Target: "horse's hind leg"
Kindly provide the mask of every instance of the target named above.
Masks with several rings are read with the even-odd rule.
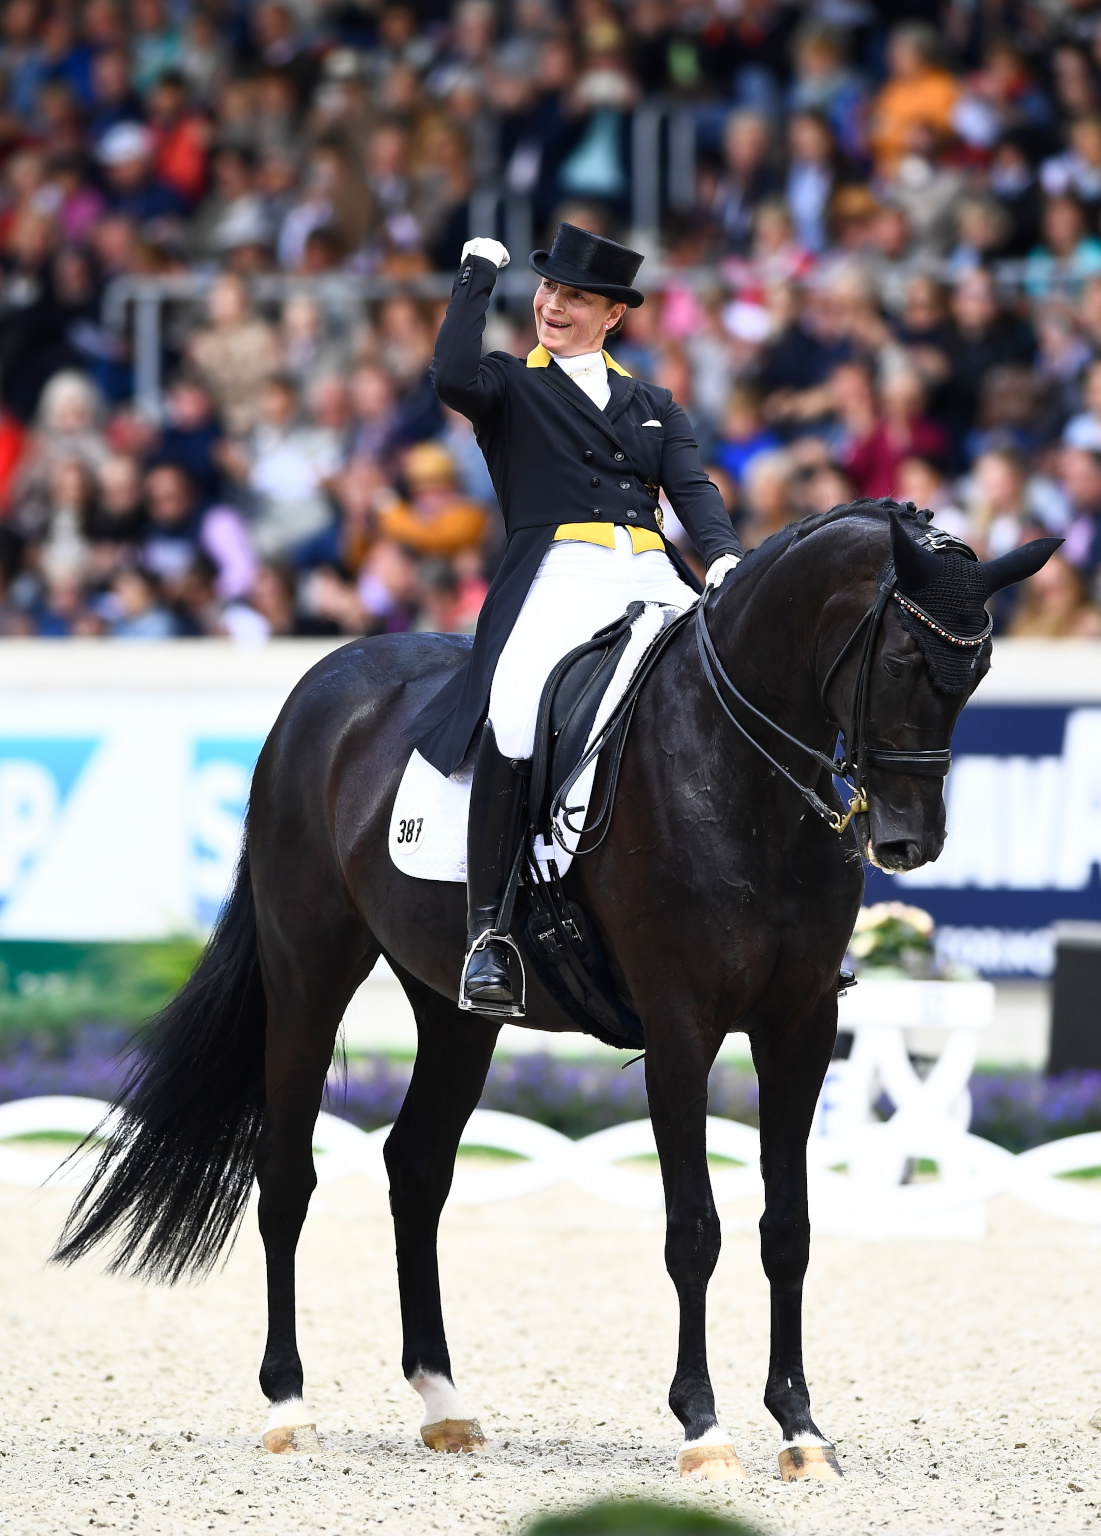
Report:
[[[719,1256],[721,1233],[706,1158],[707,1078],[720,1040],[707,1043],[689,1030],[674,1031],[656,1021],[652,1029],[648,1021],[675,1018],[679,1004],[670,996],[647,1013],[646,1083],[651,1116],[661,1167],[666,1199],[666,1267],[679,1295],[680,1321],[677,1367],[669,1394],[669,1404],[684,1428],[684,1441],[677,1460],[681,1475],[722,1482],[746,1476],[730,1438],[720,1427],[707,1362],[706,1327],[706,1291]]]
[[[438,1269],[437,1236],[440,1215],[450,1189],[459,1139],[482,1093],[499,1027],[488,1020],[459,1011],[455,1004],[399,970],[399,976],[415,1013],[418,1032],[418,1051],[409,1090],[384,1149],[395,1230],[403,1342],[402,1371],[425,1404],[420,1436],[431,1450],[469,1453],[485,1444],[478,1420],[471,1416],[455,1387],[444,1329]]]
[[[316,1181],[312,1138],[339,1025],[354,990],[378,958],[380,950],[361,923],[346,918],[294,935],[294,942],[261,942],[261,959],[268,1012],[266,1043],[266,1101],[264,1134],[257,1161],[259,1224],[266,1254],[268,1330],[259,1383],[271,1405],[263,1445],[272,1452],[306,1452],[320,1449],[312,1419],[303,1401],[303,1370],[296,1339],[295,1290],[296,1248]]]
[[[836,1033],[836,998],[832,991],[806,1020],[794,1027],[774,1025],[754,1041],[754,1059],[759,1079],[762,1172],[765,1186],[765,1208],[760,1222],[762,1263],[771,1289],[771,1348],[764,1402],[781,1427],[784,1443],[780,1455],[781,1475],[788,1481],[809,1477],[833,1480],[841,1475],[833,1446],[822,1436],[811,1416],[809,1392],[804,1374],[802,1344],[802,1291],[809,1258],[810,1225],[808,1208],[806,1148],[815,1107],[830,1057]]]

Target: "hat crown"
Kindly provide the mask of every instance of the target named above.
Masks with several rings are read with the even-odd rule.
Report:
[[[643,261],[642,255],[612,240],[564,222],[558,225],[549,254],[547,265],[576,274],[576,286],[583,287],[586,275],[602,285],[613,284],[630,288]]]

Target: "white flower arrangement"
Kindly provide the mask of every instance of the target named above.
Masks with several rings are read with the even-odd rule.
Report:
[[[860,909],[848,953],[858,971],[889,971],[906,975],[928,975],[932,968],[934,920],[929,913],[920,908],[895,901],[879,903]]]

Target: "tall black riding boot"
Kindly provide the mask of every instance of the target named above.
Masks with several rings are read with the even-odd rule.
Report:
[[[496,931],[497,919],[516,846],[523,779],[511,760],[499,753],[491,724],[486,724],[476,760],[470,799],[467,850],[467,886],[468,896],[467,949],[460,999],[460,1007],[492,1016],[521,1017],[522,1008],[514,994],[509,965],[510,945]]]

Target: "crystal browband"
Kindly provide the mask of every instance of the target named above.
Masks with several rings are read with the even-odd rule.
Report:
[[[979,634],[969,637],[958,636],[946,630],[920,607],[899,593],[896,589],[893,593],[894,598],[901,606],[920,620],[936,634],[953,644],[964,647],[979,647],[992,635],[993,621],[989,616],[984,628]]]

